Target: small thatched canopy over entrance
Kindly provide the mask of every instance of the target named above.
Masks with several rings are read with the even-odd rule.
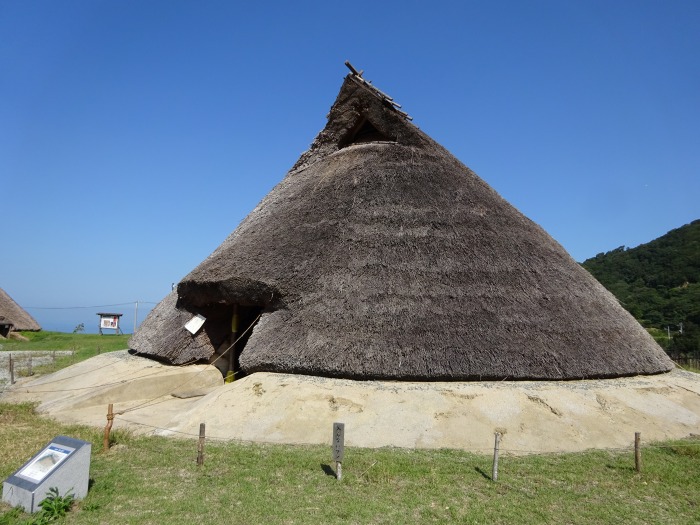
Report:
[[[663,351],[615,299],[541,228],[519,212],[451,154],[408,121],[389,98],[364,81],[358,73],[348,74],[328,117],[328,123],[282,181],[261,202],[218,249],[181,281],[175,290],[154,309],[131,340],[131,349],[176,364],[211,359],[240,337],[229,366],[244,373],[268,371],[360,379],[380,378],[403,380],[558,379],[600,378],[666,372],[674,366]],[[199,331],[189,331],[183,327],[196,313],[207,319]]]
[[[35,321],[33,317],[17,304],[4,290],[0,288],[0,324],[8,331],[41,331],[40,325]],[[6,337],[8,335],[2,330],[1,334]]]

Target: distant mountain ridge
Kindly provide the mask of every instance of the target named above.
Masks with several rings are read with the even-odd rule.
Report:
[[[671,355],[700,355],[700,220],[695,220],[652,241],[634,248],[620,247],[584,261],[582,265],[602,283],[641,324],[648,328]]]

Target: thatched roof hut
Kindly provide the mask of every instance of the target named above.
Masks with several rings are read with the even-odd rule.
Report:
[[[282,181],[258,205],[220,247],[180,282],[176,289],[155,308],[131,340],[130,347],[140,353],[176,364],[213,359],[246,331],[233,350],[230,367],[245,373],[267,371],[362,379],[379,378],[403,380],[558,379],[601,378],[670,371],[674,365],[651,337],[586,270],[540,227],[519,212],[451,154],[406,119],[389,98],[353,72],[347,76],[328,116],[328,123]],[[183,327],[196,313],[207,319],[194,335]]]
[[[0,288],[0,321],[5,327],[8,323],[12,325],[10,330],[15,331],[40,331],[41,327],[30,314],[29,314],[14,301],[4,290]]]

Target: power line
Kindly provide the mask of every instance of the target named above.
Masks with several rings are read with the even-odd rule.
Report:
[[[59,307],[47,307],[27,306],[22,308],[27,309],[50,310],[60,310],[83,309],[88,309],[101,308],[121,306],[128,306],[132,305],[136,302],[143,304],[150,304],[154,305],[159,303],[154,302],[144,301],[136,301],[125,303],[111,304],[105,305],[83,306]]]

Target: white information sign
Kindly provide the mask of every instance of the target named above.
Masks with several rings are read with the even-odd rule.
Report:
[[[18,476],[32,481],[36,483],[40,482],[64,461],[75,449],[61,445],[51,443],[31,462],[19,472],[17,474]]]
[[[119,328],[119,316],[111,316],[107,317],[105,316],[101,316],[100,321],[100,328],[107,329],[115,329],[115,330]]]

